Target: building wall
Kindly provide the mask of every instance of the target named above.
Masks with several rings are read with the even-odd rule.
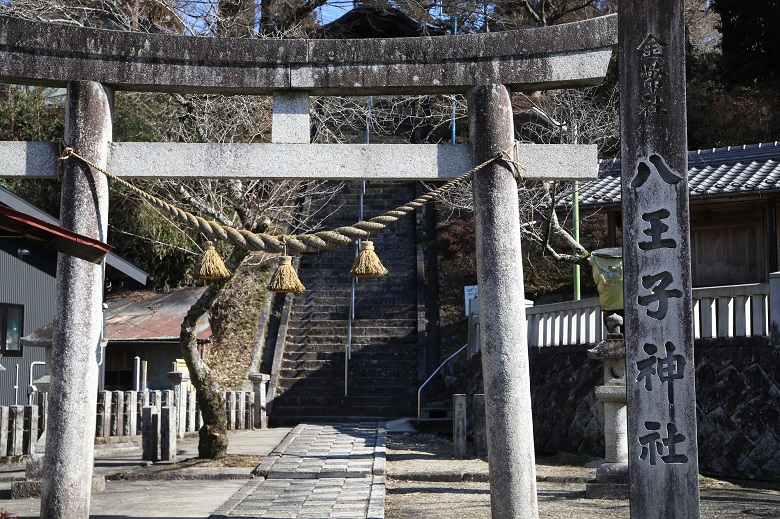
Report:
[[[722,202],[717,203],[711,201],[707,204],[691,205],[691,247],[692,281],[694,286],[713,286],[765,282],[768,276],[767,261],[768,248],[767,239],[767,206],[765,201],[755,201],[751,203]]]
[[[0,238],[0,303],[24,305],[24,320],[22,333],[26,335],[52,322],[55,303],[56,254],[46,249],[25,243],[16,238]],[[0,371],[0,405],[4,406],[27,403],[27,388],[30,384],[29,370],[31,363],[44,361],[45,352],[43,348],[22,346],[22,357],[3,357],[0,362],[6,371]],[[43,373],[43,366],[34,366],[33,371],[33,379],[40,377]],[[17,253],[20,248],[28,249],[31,253],[23,260],[18,257]]]

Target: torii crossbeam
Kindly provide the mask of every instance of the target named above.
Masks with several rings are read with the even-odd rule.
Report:
[[[65,141],[83,155],[123,176],[141,176],[151,169],[145,157],[162,162],[165,176],[303,178],[449,179],[509,148],[515,138],[509,89],[525,91],[596,84],[603,78],[618,34],[615,16],[550,27],[475,35],[359,40],[240,40],[129,33],[44,24],[0,17],[0,82],[69,87]],[[492,515],[500,519],[537,517],[535,472],[516,180],[507,165],[496,161],[474,174],[478,269],[483,327],[483,366],[489,448]],[[96,394],[86,389],[97,386],[96,350],[99,346],[102,288],[100,268],[60,254],[58,265],[57,296],[50,400],[51,404],[42,518],[88,519]],[[160,143],[111,143],[111,90],[274,95],[273,144],[241,145],[192,145]],[[470,146],[405,145],[336,147],[309,144],[308,95],[408,94],[413,93],[469,93]],[[106,179],[77,161],[64,162],[61,219],[64,227],[97,239],[105,240],[107,205]],[[526,178],[594,178],[596,171],[596,147],[528,146],[518,160],[527,167]],[[0,175],[52,177],[57,150],[51,143],[0,143]]]

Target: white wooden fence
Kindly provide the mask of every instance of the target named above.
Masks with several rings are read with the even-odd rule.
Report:
[[[529,346],[557,346],[594,343],[600,342],[605,335],[602,323],[602,314],[598,298],[535,306],[526,308],[526,314],[528,322],[528,334]]]
[[[769,283],[748,284],[700,288],[693,289],[694,337],[699,338],[767,336],[769,329]],[[582,344],[594,344],[602,340],[606,333],[602,323],[602,314],[597,297],[583,300],[535,306],[527,308],[529,346],[537,347]]]

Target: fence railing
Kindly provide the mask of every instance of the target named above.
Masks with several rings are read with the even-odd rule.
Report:
[[[529,346],[556,346],[595,343],[601,341],[604,336],[602,321],[602,314],[598,298],[591,298],[578,301],[574,301],[535,306],[526,308],[526,314],[528,322],[528,334]]]
[[[769,284],[763,283],[750,284],[697,288],[693,290],[694,308],[694,334],[697,338],[767,336],[769,317]]]
[[[98,393],[96,432],[96,437],[131,436],[140,435],[142,409],[147,406],[156,407],[159,413],[163,407],[176,407],[177,431],[179,435],[189,432],[197,432],[202,424],[201,413],[197,405],[195,391],[183,391],[180,404],[177,390],[139,392],[133,391],[103,391]],[[226,391],[224,395],[228,430],[252,429],[254,422],[254,404],[255,394],[251,391]]]
[[[769,312],[770,285],[766,283],[697,288],[693,289],[693,317],[695,338],[764,336],[768,335],[770,319]],[[602,323],[602,314],[597,297],[583,300],[541,305],[527,308],[529,346],[537,347],[582,344],[594,344],[602,340],[606,332]]]
[[[171,390],[138,392],[134,391],[102,391],[98,393],[96,429],[95,434],[97,438],[132,436],[140,436],[142,427],[142,409],[147,406],[156,407],[159,414],[164,406],[175,408],[177,434],[181,435],[190,432],[197,432],[202,424],[202,417],[195,398],[195,391],[184,391],[182,401],[183,405],[179,406],[177,392]],[[35,454],[35,445],[46,426],[47,409],[45,393],[35,393],[32,398],[36,405],[0,407],[0,457]],[[225,391],[225,401],[228,430],[252,429],[255,422],[255,393],[251,391]]]
[[[0,457],[11,456],[17,456],[35,453],[35,445],[45,427],[46,413],[46,401],[45,396],[35,400],[38,404],[23,406],[0,406]]]

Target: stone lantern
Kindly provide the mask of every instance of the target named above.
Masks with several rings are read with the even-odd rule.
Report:
[[[586,489],[586,497],[604,499],[628,499],[628,452],[627,435],[625,341],[621,329],[623,322],[622,250],[616,247],[594,251],[589,259],[593,269],[593,277],[597,284],[604,322],[608,330],[607,338],[588,351],[589,358],[603,361],[603,385],[595,387],[595,395],[604,405],[604,416],[605,462],[597,468],[596,482],[587,484]]]

